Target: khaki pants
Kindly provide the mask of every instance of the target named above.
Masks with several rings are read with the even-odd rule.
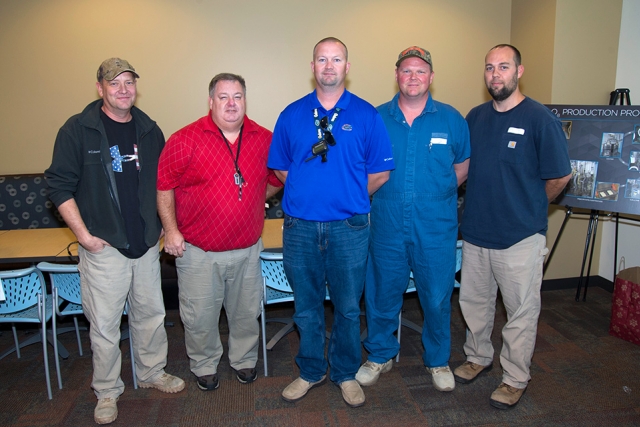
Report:
[[[259,254],[263,248],[261,238],[256,244],[248,248],[221,252],[207,252],[188,243],[183,257],[176,259],[179,288],[180,312],[185,329],[185,340],[186,350],[190,360],[190,369],[198,377],[217,373],[217,367],[223,353],[218,326],[221,310],[224,305],[228,321],[229,333],[228,345],[230,365],[235,369],[254,368],[258,360],[259,330],[258,318],[260,314],[263,289]]]
[[[118,397],[124,390],[124,384],[120,377],[121,366],[120,337],[120,325],[126,299],[129,303],[128,322],[133,345],[137,379],[144,382],[153,381],[163,373],[167,360],[168,342],[164,326],[165,312],[160,277],[159,248],[157,244],[139,259],[128,259],[113,247],[107,246],[101,251],[95,254],[79,247],[79,269],[81,280],[83,310],[90,323],[90,336],[93,355],[93,375],[92,386],[98,399]]]
[[[543,235],[535,234],[504,250],[487,249],[463,242],[462,273],[459,301],[468,329],[464,350],[468,361],[485,366],[492,364],[494,351],[491,341],[491,335],[494,323],[497,290],[500,290],[507,313],[507,322],[502,331],[503,347],[499,356],[503,370],[503,382],[514,387],[521,388],[526,387],[530,378],[529,370],[536,340],[537,326],[541,305],[540,291],[544,258],[548,251],[546,247],[546,239]]]

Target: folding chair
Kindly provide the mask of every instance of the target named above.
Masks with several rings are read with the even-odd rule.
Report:
[[[35,266],[30,268],[0,272],[0,285],[3,289],[5,296],[5,300],[0,302],[0,323],[11,323],[15,346],[2,354],[0,359],[15,351],[18,358],[22,357],[19,349],[38,342],[42,344],[48,399],[52,399],[47,348],[47,341],[46,322],[52,318],[52,309],[46,305],[46,288],[42,274]],[[40,335],[35,335],[20,343],[15,325],[17,323],[39,324]],[[54,339],[54,349],[56,340]]]

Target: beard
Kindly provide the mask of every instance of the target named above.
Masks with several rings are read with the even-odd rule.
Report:
[[[515,73],[511,81],[504,84],[501,88],[497,89],[498,88],[494,88],[489,84],[487,84],[487,89],[491,96],[495,101],[500,102],[505,100],[511,96],[511,95],[516,89],[518,85],[518,78]]]

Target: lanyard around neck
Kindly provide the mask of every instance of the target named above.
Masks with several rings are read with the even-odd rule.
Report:
[[[225,136],[222,130],[218,126],[218,129],[226,145],[233,160],[235,169],[234,178],[234,182],[238,187],[238,200],[242,200],[242,188],[245,182],[239,167],[239,159],[241,147],[243,129],[243,125],[242,125],[239,133],[235,158],[230,143]]]
[[[235,157],[232,151],[230,143],[225,136],[222,130],[218,126],[218,129],[230,153],[233,160],[236,173],[241,177],[242,177],[238,163],[240,154],[242,138],[243,124],[240,129]]]
[[[313,110],[314,123],[316,127],[317,133],[317,137],[319,141],[324,139],[324,134],[323,130],[320,125],[320,121],[318,107]],[[330,119],[326,129],[331,132],[332,131],[334,122],[336,121],[341,110],[341,108],[336,108]]]

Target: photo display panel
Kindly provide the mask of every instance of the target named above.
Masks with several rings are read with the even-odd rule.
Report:
[[[590,106],[572,105],[546,105],[560,119],[567,140],[572,170],[572,177],[563,192],[554,202],[559,205],[630,214],[640,214],[640,107],[625,105]]]

